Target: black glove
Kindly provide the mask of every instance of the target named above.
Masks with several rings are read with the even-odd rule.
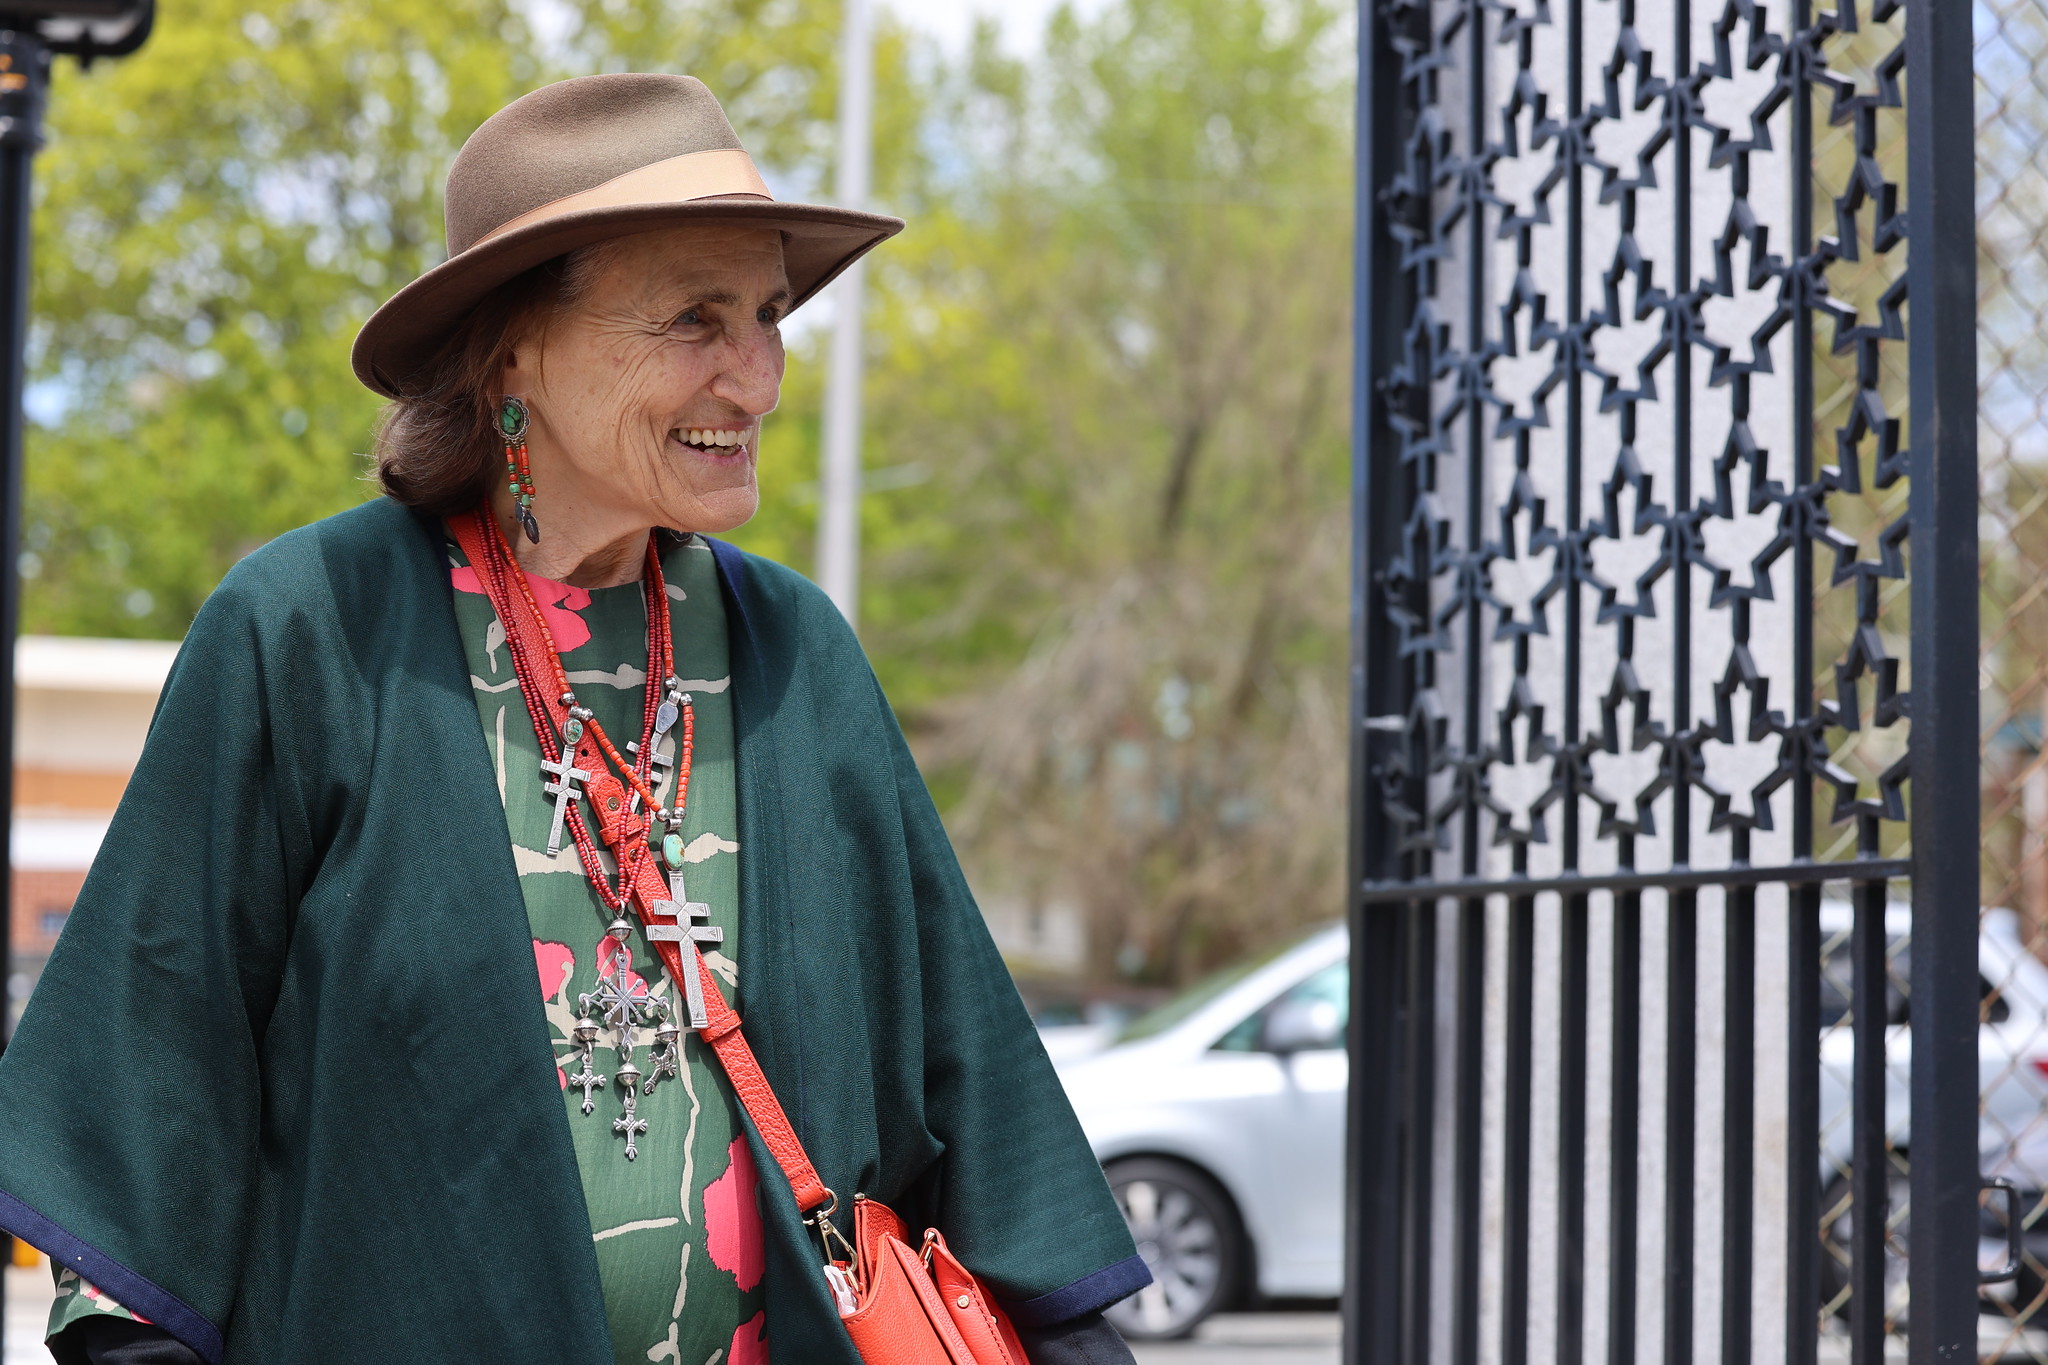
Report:
[[[1045,1327],[1017,1327],[1018,1336],[1025,1348],[1030,1365],[1135,1365],[1133,1354],[1115,1328],[1099,1312]]]
[[[47,1343],[58,1365],[203,1365],[200,1356],[159,1327],[120,1317],[102,1316],[75,1321]]]

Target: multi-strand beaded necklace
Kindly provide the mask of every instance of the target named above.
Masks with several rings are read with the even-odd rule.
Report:
[[[505,632],[517,679],[542,755],[543,790],[556,804],[548,855],[557,857],[565,824],[592,888],[613,917],[606,930],[616,946],[596,991],[580,996],[575,1036],[583,1066],[568,1082],[583,1089],[583,1114],[594,1112],[593,1093],[608,1083],[591,1069],[594,1046],[605,1029],[611,1030],[619,1060],[611,1078],[625,1111],[612,1127],[626,1138],[625,1156],[631,1161],[647,1122],[637,1116],[637,1095],[678,1074],[680,1033],[670,1002],[652,995],[631,968],[629,909],[638,893],[642,912],[682,916],[682,926],[650,925],[650,933],[683,942],[718,942],[719,931],[691,920],[708,920],[708,907],[687,902],[680,883],[685,854],[681,835],[694,747],[694,708],[673,671],[673,646],[667,589],[654,537],[650,535],[643,581],[648,625],[647,677],[641,737],[622,755],[589,708],[579,705],[542,610],[490,509],[480,508],[456,528]],[[658,794],[659,769],[669,763],[658,751],[680,720],[674,804],[663,807]],[[597,842],[585,821],[579,798],[588,799],[617,863],[616,882],[606,875]],[[637,1029],[652,1028],[654,1039],[645,1083],[633,1061]],[[695,973],[684,971],[691,1025],[701,1026],[705,1015]],[[661,859],[674,883],[666,889],[649,864],[654,852],[647,836],[660,829]]]

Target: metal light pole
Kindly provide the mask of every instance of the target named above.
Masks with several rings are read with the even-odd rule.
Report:
[[[141,47],[153,25],[155,0],[0,0],[0,645],[6,652],[0,667],[0,795],[6,799],[0,825],[0,993],[0,1052],[11,1034],[18,987],[12,965],[13,923],[11,856],[15,696],[13,650],[19,631],[19,550],[23,476],[23,407],[25,348],[29,315],[32,163],[42,140],[42,116],[53,55],[68,53],[87,66],[96,58],[126,55]]]
[[[836,282],[836,309],[825,402],[817,558],[819,583],[850,622],[857,622],[861,485],[860,447],[864,285],[865,261],[852,265]],[[842,42],[836,198],[844,208],[865,209],[869,194],[872,92],[872,0],[846,0]]]

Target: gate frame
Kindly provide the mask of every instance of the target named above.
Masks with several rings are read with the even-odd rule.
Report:
[[[1909,1290],[1915,1313],[1909,1345],[1911,1365],[1970,1360],[1976,1356],[1978,1203],[1980,822],[1979,613],[1975,162],[1974,5],[1944,0],[1907,0],[1906,122],[1908,131],[1907,236],[1911,560],[1908,584],[1911,608],[1910,823],[1912,875],[1912,1021]],[[1953,98],[1914,98],[1920,80]]]
[[[1973,6],[1944,0],[1842,0],[1906,9],[1907,251],[1910,476],[1910,862],[1913,949],[1909,1269],[1911,1365],[1953,1365],[1976,1358],[1978,1205],[1979,621]],[[1401,868],[1390,841],[1375,840],[1370,781],[1395,736],[1369,723],[1406,707],[1394,649],[1370,579],[1401,532],[1399,499],[1375,499],[1373,447],[1382,430],[1376,378],[1398,346],[1404,311],[1379,189],[1395,163],[1399,93],[1377,0],[1359,0],[1354,269],[1352,650],[1348,876],[1352,974],[1343,1357],[1348,1365],[1394,1365],[1417,1357],[1404,1329],[1416,1258],[1401,1222],[1416,1209],[1403,1185],[1426,1184],[1435,1138],[1420,1140],[1406,1115],[1428,1057],[1429,1029],[1406,1044],[1415,1064],[1404,1069],[1403,983],[1434,967],[1435,950],[1424,902],[1385,899]],[[1757,884],[1739,871],[1487,884],[1494,893],[1592,889],[1622,881],[1674,886]],[[1817,1178],[1791,1166],[1790,1220],[1817,1223]],[[1793,885],[1793,923],[1817,934],[1818,881]],[[1817,1006],[1814,986],[1793,982],[1795,1020]],[[1796,1256],[1790,1268],[1793,1300],[1812,1287]],[[1792,1360],[1813,1359],[1812,1335],[1787,1341]],[[1793,1082],[1793,1107],[1811,1103],[1811,1086]],[[1882,953],[1882,936],[1858,933],[1859,947]],[[1562,0],[1575,25],[1586,0]],[[1957,98],[1914,98],[1929,85]],[[1794,18],[1804,28],[1809,3],[1798,0]],[[1857,1341],[1858,1360],[1883,1344]],[[1580,1294],[1581,1284],[1562,1284],[1561,1300]],[[1888,865],[1861,861],[1866,879]],[[1795,213],[1805,213],[1811,197],[1794,195]],[[1789,1316],[1795,1334],[1803,1311],[1793,1302]],[[1793,1114],[1794,1140],[1810,1129]]]

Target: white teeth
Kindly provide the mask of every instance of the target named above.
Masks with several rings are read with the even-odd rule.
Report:
[[[675,429],[672,435],[685,443],[699,446],[736,447],[745,444],[746,432],[742,430],[692,429]]]

